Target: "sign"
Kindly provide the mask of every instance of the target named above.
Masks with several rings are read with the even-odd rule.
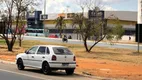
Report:
[[[88,12],[88,17],[89,19],[93,19],[98,18],[102,20],[104,19],[104,11],[100,11],[90,10]]]
[[[138,0],[138,11],[137,22],[138,24],[142,24],[142,0]]]
[[[32,7],[30,11],[28,13],[28,17],[33,18],[35,17],[35,9]]]
[[[67,16],[67,18],[73,18],[75,15],[75,13],[68,13]]]
[[[29,12],[28,15],[29,18],[34,18],[35,17],[35,13],[33,12]]]
[[[63,13],[59,14],[58,13],[58,17],[64,17],[65,19],[65,14]]]
[[[44,20],[48,19],[48,15],[44,14],[43,13],[40,17],[40,20]]]

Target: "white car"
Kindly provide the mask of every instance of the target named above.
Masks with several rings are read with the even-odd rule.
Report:
[[[57,70],[59,69],[64,70],[67,72],[65,73],[69,75],[73,74],[76,67],[76,59],[74,54],[67,48],[63,46],[49,45],[36,45],[38,46],[34,46],[28,50],[25,51],[25,53],[18,54],[16,57],[16,63],[19,70],[23,70],[26,67],[32,67],[42,69],[43,73],[46,74],[50,74],[52,70]]]

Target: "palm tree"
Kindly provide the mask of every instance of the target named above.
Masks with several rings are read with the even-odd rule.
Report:
[[[59,32],[60,38],[62,37],[62,33],[63,29],[67,28],[66,27],[66,24],[64,19],[65,18],[61,16],[59,17],[55,20],[56,26],[55,24],[55,28],[57,28]]]

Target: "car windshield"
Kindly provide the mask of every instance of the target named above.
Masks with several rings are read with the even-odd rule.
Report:
[[[53,47],[53,50],[56,55],[73,55],[71,51],[69,49],[62,47]]]

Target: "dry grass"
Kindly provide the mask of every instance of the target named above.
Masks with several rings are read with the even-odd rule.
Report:
[[[20,48],[18,47],[18,43],[17,41],[14,47],[13,52],[8,52],[6,47],[3,43],[3,45],[0,45],[0,55],[17,55],[19,53],[23,52],[30,47],[34,45],[47,45],[45,44],[52,45],[57,45],[68,46],[66,47],[71,48],[69,49],[74,52],[77,57],[85,58],[98,59],[104,59],[116,61],[127,62],[135,63],[140,64],[142,64],[142,53],[140,54],[136,54],[134,50],[122,49],[107,48],[101,47],[93,47],[95,48],[91,51],[93,52],[87,53],[82,45],[67,44],[65,43],[56,43],[36,41],[28,41],[26,40],[22,42],[22,47]]]
[[[131,50],[123,49],[119,49],[105,48],[95,47],[92,51],[91,53],[88,53],[83,50],[85,49],[73,50],[76,55],[76,56],[86,58],[100,59],[104,59],[116,61],[125,62],[129,62],[133,63],[142,64],[142,53],[140,54],[135,53],[135,51]]]

